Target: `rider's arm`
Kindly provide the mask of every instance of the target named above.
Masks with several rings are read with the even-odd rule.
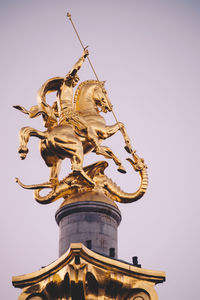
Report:
[[[75,64],[71,70],[66,76],[66,77],[71,76],[69,77],[74,77],[78,71],[81,67],[85,59],[89,54],[88,50],[86,48],[83,52],[82,56],[81,57]]]

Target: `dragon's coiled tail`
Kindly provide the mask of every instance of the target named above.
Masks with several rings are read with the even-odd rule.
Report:
[[[139,172],[141,179],[141,181],[140,186],[136,192],[132,193],[127,193],[121,190],[121,188],[114,183],[111,179],[107,177],[104,186],[105,192],[108,197],[115,201],[122,203],[131,203],[136,201],[140,199],[145,193],[147,189],[148,185],[148,179],[147,168],[144,164],[140,171]],[[130,159],[127,160],[130,162],[134,169],[135,169],[135,163]]]
[[[72,194],[77,190],[77,186],[75,185],[71,185],[72,178],[69,178],[72,176],[70,176],[59,182],[59,184],[51,188],[50,192],[44,196],[40,195],[40,193],[43,188],[39,189],[36,189],[34,193],[34,197],[37,202],[41,204],[48,204],[53,202],[63,197],[68,197]]]
[[[41,204],[48,204],[55,201],[62,196],[62,190],[60,185],[59,187],[59,191],[57,186],[53,188],[52,184],[49,182],[42,183],[40,184],[26,185],[21,182],[17,177],[15,180],[17,180],[16,181],[22,188],[27,189],[35,190],[34,194],[35,200]],[[46,189],[49,188],[51,189],[49,193],[47,195],[43,196],[40,195],[40,192],[44,189]],[[67,186],[65,183],[65,191],[67,187]],[[68,187],[69,189],[69,186]]]
[[[108,165],[106,161],[96,163],[92,165],[85,167],[84,170],[93,179],[96,184],[96,186],[100,188],[102,192],[106,194],[109,198],[115,201],[122,203],[130,203],[139,200],[145,193],[147,189],[148,183],[148,177],[146,167],[142,159],[138,158],[135,162],[129,158],[128,160],[131,164],[134,170],[139,172],[141,179],[140,186],[136,192],[132,193],[126,193],[109,178],[104,174],[104,170]],[[61,181],[54,185],[49,182],[41,184],[31,185],[25,185],[17,178],[16,180],[20,186],[26,189],[33,189],[35,190],[34,194],[35,200],[41,204],[48,204],[53,202],[57,200],[62,197],[66,198],[73,194],[88,191],[92,191],[93,189],[84,178],[81,174],[75,174],[71,173],[65,178]],[[41,195],[41,191],[47,188],[51,188],[50,192],[43,196]]]
[[[58,196],[58,192],[56,193],[57,192],[53,189],[46,195],[45,196],[41,196],[40,193],[42,189],[36,189],[34,193],[34,197],[37,202],[41,204],[47,204],[51,203],[55,201],[59,198],[61,197],[55,197]]]
[[[39,189],[35,190],[34,195],[35,200],[39,203],[42,204],[48,204],[53,202],[64,196],[66,192],[66,184],[63,190],[62,189],[60,185],[58,190],[58,188],[56,188],[51,190],[47,195],[43,196],[40,195],[40,193],[42,189]]]

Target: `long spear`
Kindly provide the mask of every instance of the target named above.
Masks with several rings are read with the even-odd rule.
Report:
[[[115,119],[115,120],[119,126],[120,132],[122,133],[122,135],[124,138],[126,145],[127,146],[125,148],[127,152],[132,154],[133,155],[136,160],[138,157],[135,152],[137,151],[131,149],[130,143],[127,142],[129,141],[126,141],[127,136],[126,135],[123,131],[120,125],[119,124],[119,122],[112,108],[111,107],[111,111]],[[68,11],[67,16],[69,19],[76,34],[83,49],[84,50],[85,48],[81,40],[79,35],[73,22],[71,16],[71,15]],[[87,58],[92,69],[97,80],[99,81],[99,79],[96,73],[89,57],[87,55]]]

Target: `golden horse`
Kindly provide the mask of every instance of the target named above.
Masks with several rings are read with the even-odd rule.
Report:
[[[71,161],[71,167],[73,172],[81,175],[92,187],[95,183],[86,173],[83,168],[83,162],[84,154],[93,151],[97,154],[102,155],[107,158],[112,159],[118,167],[118,171],[124,173],[126,172],[121,162],[114,154],[110,148],[106,146],[100,146],[101,142],[114,134],[119,130],[121,130],[125,138],[126,145],[131,145],[124,125],[120,122],[110,126],[107,126],[104,118],[100,114],[100,110],[104,112],[111,111],[111,105],[104,87],[104,82],[100,82],[96,80],[88,80],[81,83],[78,87],[74,96],[75,104],[75,113],[88,124],[89,129],[98,141],[99,147],[94,147],[93,143],[88,138],[84,127],[78,126],[74,126],[70,123],[60,124],[57,122],[49,122],[49,126],[46,131],[42,132],[31,127],[23,127],[20,131],[20,144],[19,151],[21,159],[25,159],[28,152],[27,144],[31,135],[40,138],[40,149],[41,155],[48,167],[50,167],[50,181],[45,185],[48,187],[58,184],[58,174],[61,161],[68,157]],[[52,120],[53,110],[46,102],[46,99],[42,99],[41,102],[42,111],[37,112],[37,116],[41,113],[45,115],[46,121],[48,124],[48,118]],[[19,106],[14,107],[30,115],[30,112]],[[131,152],[131,147],[128,148]]]

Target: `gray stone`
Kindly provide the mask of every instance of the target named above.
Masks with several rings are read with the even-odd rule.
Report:
[[[92,201],[79,201],[67,204],[61,207],[56,213],[56,220],[59,226],[60,231],[59,242],[59,257],[66,252],[70,246],[71,243],[83,243],[86,247],[90,248],[94,251],[108,256],[113,252],[112,247],[114,250],[114,257],[117,258],[118,249],[117,240],[117,229],[119,224],[121,220],[121,215],[119,209],[113,205],[104,202]]]

